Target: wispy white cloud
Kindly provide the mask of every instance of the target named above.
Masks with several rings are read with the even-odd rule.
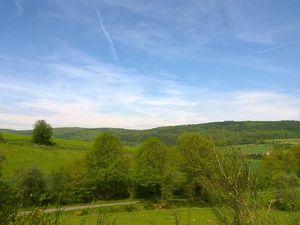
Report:
[[[194,96],[194,99],[188,99],[186,97],[169,97],[158,99],[145,98],[140,96],[130,105],[127,105],[131,112],[130,113],[114,111],[115,112],[107,112],[97,109],[97,100],[83,99],[79,99],[73,102],[57,101],[39,98],[24,102],[21,106],[23,113],[13,112],[8,113],[0,112],[2,120],[0,123],[2,127],[17,128],[29,128],[34,121],[40,118],[45,118],[55,126],[107,127],[118,127],[139,129],[148,128],[165,125],[171,125],[191,123],[198,123],[229,120],[282,120],[297,119],[300,108],[298,99],[281,93],[260,91],[255,91],[231,92],[227,93],[223,92],[213,93],[212,91],[205,96]],[[32,111],[40,112],[35,114],[26,114],[26,110]],[[120,101],[118,107],[122,108],[122,101]],[[14,122],[16,126],[7,126]],[[121,96],[125,98],[128,96]]]
[[[45,65],[42,62],[40,66],[47,66],[55,76],[54,81],[47,84],[31,80],[27,81],[15,78],[1,77],[1,89],[7,94],[14,93],[11,98],[17,97],[18,101],[13,101],[4,107],[0,107],[0,127],[23,129],[31,127],[35,120],[43,118],[50,122],[53,126],[109,127],[118,127],[139,129],[157,127],[157,126],[230,120],[272,120],[297,119],[300,109],[300,100],[286,93],[271,91],[254,90],[246,91],[225,91],[199,87],[192,88],[185,84],[170,78],[166,79],[149,74],[143,74],[134,70],[87,60],[84,65],[68,64],[59,62]],[[151,90],[146,89],[150,84]],[[20,96],[29,96],[21,99]]]

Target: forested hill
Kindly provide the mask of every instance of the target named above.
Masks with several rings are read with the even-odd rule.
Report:
[[[161,127],[145,130],[133,130],[113,128],[98,128],[94,129],[84,128],[54,128],[54,137],[59,138],[86,140],[93,140],[98,135],[103,132],[110,132],[120,138],[125,145],[137,145],[150,136],[156,136],[166,143],[170,144],[174,144],[178,135],[185,132],[197,132],[214,139],[218,145],[237,144],[258,143],[268,139],[296,138],[300,138],[300,121],[246,121],[242,122],[227,121],[223,122],[219,122],[200,124],[171,126]],[[30,134],[32,131],[12,131],[10,132],[25,133]]]

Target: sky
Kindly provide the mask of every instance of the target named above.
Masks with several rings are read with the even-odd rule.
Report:
[[[21,129],[31,129],[36,120],[44,119],[54,127],[116,127],[134,129],[146,129],[160,126],[234,120],[298,120],[300,113],[300,0],[250,0],[59,0],[0,0],[0,128]]]

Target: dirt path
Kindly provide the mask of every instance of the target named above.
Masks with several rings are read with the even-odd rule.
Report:
[[[130,205],[138,204],[140,202],[138,201],[128,201],[130,202],[125,202],[107,203],[102,204],[88,205],[82,205],[66,207],[59,208],[61,209],[53,208],[45,209],[44,212],[46,213],[50,213],[58,211],[68,211],[84,209],[89,209],[103,207],[115,206]],[[22,211],[17,214],[19,215],[27,215],[31,213],[33,211]]]

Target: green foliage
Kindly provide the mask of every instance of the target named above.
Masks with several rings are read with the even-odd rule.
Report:
[[[162,183],[164,178],[164,174],[167,157],[167,146],[160,141],[159,139],[155,138],[150,138],[143,142],[139,149],[136,157],[135,174],[135,181],[137,185],[136,190],[138,196],[148,197],[150,196],[161,197],[162,193]]]
[[[51,196],[52,201],[59,205],[63,205],[68,203],[71,197],[70,194],[70,186],[71,178],[67,172],[63,167],[62,167],[57,170],[53,171],[49,176],[48,180],[49,192]]]
[[[13,224],[16,225],[62,225],[65,223],[64,222],[61,215],[62,211],[61,212],[59,208],[57,212],[50,214],[45,212],[43,208],[37,208],[35,209],[27,215],[23,216],[19,216]]]
[[[70,180],[68,184],[68,191],[71,197],[70,201],[75,203],[90,202],[93,200],[93,194],[89,184],[90,182],[88,176],[86,164],[86,161],[82,160],[76,160],[76,161],[69,165],[66,170],[68,176]]]
[[[293,147],[292,146],[291,152],[293,160],[292,159],[293,168],[296,173],[299,179],[300,177],[300,146],[299,144],[297,145]]]
[[[211,188],[212,194],[210,195],[214,197],[216,203],[218,203],[219,207],[214,207],[213,211],[219,223],[218,224],[234,225],[267,224],[273,224],[271,219],[268,216],[268,214],[261,215],[258,210],[260,207],[257,200],[261,185],[260,178],[250,170],[249,163],[241,151],[233,149],[229,152],[222,153],[213,148],[216,160],[214,171],[217,171],[217,175],[213,180],[208,180],[208,184]]]
[[[1,181],[0,182],[0,217],[1,225],[6,225],[10,224],[10,222],[15,220],[17,216],[18,209],[20,206],[20,200],[18,195],[17,192],[10,187],[6,184]]]
[[[17,215],[17,211],[20,205],[20,201],[19,196],[16,191],[6,184],[1,180],[0,181],[0,220],[2,225],[8,225],[10,222],[15,220]],[[0,177],[1,179],[2,162],[4,161],[4,157],[0,157]]]
[[[264,170],[268,177],[269,178],[270,188],[274,189],[275,193],[275,197],[274,206],[282,210],[300,210],[300,196],[299,192],[300,184],[299,174],[300,168],[300,146],[296,145],[290,149],[276,149],[270,152],[267,156],[263,161]]]
[[[34,128],[32,132],[32,139],[34,143],[41,145],[53,145],[52,137],[53,135],[53,131],[51,125],[45,122],[47,121],[44,120],[39,120],[34,124]]]
[[[289,211],[300,210],[300,194],[299,187],[286,187],[288,188],[280,189],[276,192],[276,200],[274,204],[278,209]]]
[[[17,181],[18,187],[21,193],[24,205],[30,206],[31,205],[43,205],[48,199],[47,193],[46,180],[43,173],[37,168],[33,167],[26,169],[24,169],[18,172],[17,177]]]
[[[88,167],[91,168],[95,167],[96,168],[105,168],[111,165],[112,162],[119,159],[122,154],[123,147],[120,141],[116,137],[109,133],[105,133],[98,137],[94,143],[93,148],[90,152],[88,156]]]
[[[272,175],[282,172],[284,172],[288,173],[292,172],[295,166],[295,159],[293,155],[290,151],[286,150],[279,149],[275,149],[267,154],[267,155],[263,161],[263,166],[266,171],[270,173],[270,176],[274,176]]]
[[[162,198],[166,200],[166,199],[169,200],[173,198],[175,193],[176,194],[181,194],[182,196],[182,188],[187,181],[187,174],[182,170],[182,166],[181,164],[182,160],[182,156],[177,148],[168,148],[163,176],[162,183]]]
[[[2,155],[0,155],[0,179],[2,176],[2,168],[3,170],[2,165],[2,164],[5,159],[6,158]]]
[[[192,133],[187,133],[180,136],[177,141],[177,146],[181,153],[182,157],[182,166],[185,173],[188,179],[186,186],[186,192],[195,200],[199,200],[205,202],[209,202],[209,197],[207,193],[206,182],[207,178],[214,177],[214,172],[211,168],[213,163],[212,150],[213,145],[208,139],[198,134]]]
[[[7,142],[6,141],[2,133],[0,133],[0,144],[3,143]]]
[[[87,162],[88,175],[94,190],[95,197],[99,198],[109,199],[128,195],[126,185],[128,182],[128,165],[123,153],[123,147],[120,141],[114,136],[108,133],[105,133],[98,137],[95,142],[92,150],[88,153],[86,158]]]
[[[299,210],[300,208],[300,194],[299,190],[300,186],[300,182],[299,178],[295,175],[290,175],[285,173],[281,173],[276,176],[273,177],[272,182],[272,187],[275,188],[275,200],[274,204],[278,209],[285,210]]]

